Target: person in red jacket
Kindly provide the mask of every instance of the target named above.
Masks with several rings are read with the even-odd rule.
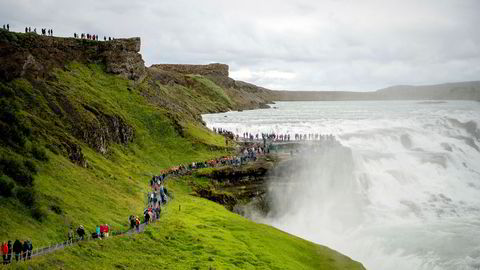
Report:
[[[3,260],[3,265],[8,264],[8,252],[9,250],[7,242],[3,242],[2,248]]]
[[[102,224],[100,226],[100,237],[103,238],[105,237],[105,226],[106,225]]]

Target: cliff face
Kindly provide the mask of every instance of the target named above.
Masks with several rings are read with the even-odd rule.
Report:
[[[272,103],[273,91],[245,82],[235,80],[229,77],[229,66],[224,64],[214,63],[206,65],[194,65],[172,64],[163,64],[153,65],[148,69],[155,79],[163,84],[178,84],[189,87],[193,86],[189,77],[193,75],[199,75],[207,78],[223,89],[228,97],[233,101],[229,106],[229,109],[238,110],[249,109],[268,108],[267,104]]]
[[[106,71],[114,74],[118,74],[128,79],[138,80],[144,77],[145,73],[144,62],[140,53],[140,38],[120,39],[105,42],[80,39],[51,37],[38,35],[33,33],[25,34],[20,34],[4,31],[0,31],[0,79],[7,81],[20,77],[24,77],[32,79],[46,78],[53,68],[61,68],[73,61],[77,61],[83,63],[93,63],[105,65]]]

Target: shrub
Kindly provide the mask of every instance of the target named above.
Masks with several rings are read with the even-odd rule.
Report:
[[[38,206],[36,206],[31,209],[31,211],[32,217],[39,221],[43,221],[46,217],[47,215],[46,211],[42,208]]]
[[[34,158],[40,161],[44,161],[44,162],[48,161],[48,157],[45,150],[42,148],[35,145],[34,145],[31,150],[31,152]]]
[[[18,116],[19,106],[12,100],[8,100],[5,98],[0,98],[0,135],[4,144],[14,147],[24,147],[27,138],[31,136],[31,129],[26,123],[22,122]]]
[[[56,205],[51,205],[50,208],[53,212],[59,215],[60,215],[64,212],[63,211],[60,206],[59,206],[55,204]]]
[[[32,173],[36,173],[36,168],[32,161],[21,162],[20,160],[16,159],[4,158],[0,158],[0,169],[3,173],[11,178],[17,183],[23,186],[29,186],[33,185],[33,178]]]
[[[11,179],[4,175],[3,175],[1,176],[0,177],[0,196],[4,197],[8,197],[12,196],[15,185]]]
[[[32,208],[35,204],[35,193],[32,187],[17,187],[15,190],[16,195],[17,199],[21,202],[26,206],[30,208]]]

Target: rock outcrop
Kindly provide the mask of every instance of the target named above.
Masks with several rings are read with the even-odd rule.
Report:
[[[0,30],[0,80],[4,80],[8,81],[20,77],[25,77],[30,79],[45,78],[53,68],[62,68],[65,64],[75,61],[83,63],[96,63],[105,65],[106,71],[114,74],[118,74],[128,79],[139,80],[145,76],[145,69],[144,62],[140,53],[140,38],[118,39],[110,41],[94,41],[82,39],[51,37],[38,35],[34,33],[23,34],[19,33],[8,32],[4,30]]]
[[[229,66],[225,64],[215,63],[210,64],[206,65],[170,64],[160,64],[152,65],[151,68],[154,68],[169,72],[172,72],[184,74],[190,74],[206,76],[210,76],[229,77]]]

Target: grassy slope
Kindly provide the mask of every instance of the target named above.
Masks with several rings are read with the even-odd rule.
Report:
[[[84,144],[80,143],[89,164],[88,169],[76,166],[63,156],[47,151],[50,160],[46,165],[42,166],[35,180],[35,189],[43,209],[49,213],[46,221],[40,222],[30,217],[29,210],[14,200],[0,198],[0,216],[9,218],[4,219],[0,228],[0,239],[31,238],[38,247],[66,238],[68,224],[72,223],[76,226],[83,224],[92,231],[96,224],[107,222],[114,226],[122,227],[129,214],[140,213],[143,209],[144,194],[148,178],[147,174],[152,174],[164,168],[195,160],[202,160],[223,154],[226,151],[213,151],[203,143],[215,145],[217,149],[225,145],[222,137],[210,134],[195,124],[188,123],[186,138],[178,136],[165,112],[148,104],[139,93],[127,91],[128,81],[106,74],[97,66],[88,67],[78,64],[71,64],[68,71],[56,71],[57,81],[49,82],[50,87],[63,89],[63,93],[70,99],[101,106],[103,111],[122,115],[136,130],[136,137],[133,143],[126,146],[112,144],[107,155],[101,155]],[[53,130],[58,129],[52,122],[58,119],[40,104],[45,103],[41,94],[30,88],[22,90],[29,91],[36,104],[35,109],[29,109],[23,112],[33,122]],[[57,215],[48,209],[55,204],[63,210],[63,214]],[[46,141],[55,140],[44,130],[36,130],[37,133],[42,133]],[[53,132],[66,132],[60,129]],[[41,114],[48,115],[43,117],[37,117]],[[20,81],[22,85],[28,82]]]
[[[123,269],[128,268],[151,269],[364,269],[361,265],[338,253],[326,248],[285,233],[269,226],[255,223],[228,211],[224,207],[209,201],[189,195],[191,191],[185,179],[171,179],[167,186],[175,193],[175,198],[162,213],[161,221],[149,227],[145,233],[140,235],[111,238],[107,240],[85,243],[35,260],[27,264],[34,269],[41,269],[45,267],[60,269]]]
[[[42,223],[30,217],[29,210],[14,200],[0,198],[0,215],[4,218],[0,227],[0,240],[31,238],[36,248],[65,239],[68,225],[84,224],[87,230],[92,231],[95,225],[107,222],[117,228],[124,228],[129,214],[141,214],[144,206],[144,192],[148,190],[148,175],[166,167],[226,154],[224,139],[208,132],[197,123],[184,118],[184,137],[178,136],[168,112],[150,104],[136,89],[128,90],[130,82],[104,73],[99,66],[88,66],[72,63],[67,70],[57,70],[55,74],[56,79],[48,82],[50,91],[62,91],[69,99],[100,108],[105,112],[119,114],[137,130],[135,140],[127,146],[112,144],[107,155],[101,155],[78,140],[89,163],[89,168],[83,168],[73,164],[63,156],[47,151],[50,161],[42,166],[34,182],[40,206],[49,214]],[[34,269],[54,268],[65,269],[104,269],[134,267],[144,269],[152,268],[177,269],[236,269],[361,269],[361,265],[333,251],[292,236],[265,225],[256,224],[228,211],[224,207],[203,199],[191,196],[185,179],[169,183],[170,190],[174,191],[175,198],[164,212],[161,222],[149,228],[145,234],[129,237],[118,237],[103,241],[86,243],[36,259],[27,264]],[[64,128],[54,125],[55,115],[44,106],[45,101],[40,93],[23,81],[17,81],[19,91],[28,91],[34,106],[22,112],[38,128],[34,133],[46,142],[56,139],[51,134],[57,132],[65,132]],[[185,90],[185,99],[190,95],[197,95],[206,89],[189,89],[177,86],[164,86],[163,91],[175,92],[175,98],[181,99],[182,95],[174,90]],[[211,106],[201,110],[214,110],[226,96],[220,95],[212,100]],[[203,87],[208,88],[211,82],[203,78],[193,77]],[[50,210],[53,204],[64,211],[60,215]],[[218,93],[221,89],[215,88],[213,92]],[[27,265],[18,265],[21,270]]]

